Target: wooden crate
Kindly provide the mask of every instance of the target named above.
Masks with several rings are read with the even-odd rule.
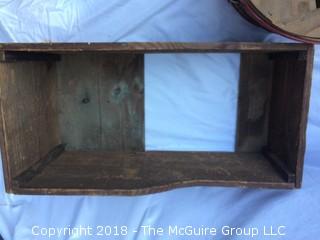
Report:
[[[1,114],[0,127],[0,136],[6,191],[18,194],[92,194],[131,195],[151,193],[181,187],[198,185],[276,188],[297,188],[301,187],[305,146],[305,137],[310,91],[313,56],[313,46],[305,44],[252,43],[128,43],[60,44],[0,44],[1,59],[0,68]],[[236,145],[234,153],[212,152],[146,152],[144,146],[144,53],[208,53],[235,52],[241,55]]]

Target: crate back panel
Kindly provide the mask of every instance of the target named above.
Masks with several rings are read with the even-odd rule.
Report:
[[[57,70],[58,74],[57,81],[57,92],[60,132],[62,143],[66,143],[66,150],[94,150],[127,151],[144,151],[144,102],[143,55],[125,54],[100,54],[89,53],[85,54],[65,54],[57,64]]]

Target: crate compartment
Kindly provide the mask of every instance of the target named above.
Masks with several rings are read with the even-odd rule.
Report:
[[[34,175],[32,171],[19,176],[18,181],[22,192],[28,194],[40,189],[44,189],[51,194],[61,193],[70,194],[80,193],[84,191],[88,194],[104,194],[107,190],[109,194],[114,194],[129,195],[150,193],[167,190],[177,187],[199,185],[228,186],[266,187],[273,188],[291,188],[294,184],[286,182],[282,175],[278,173],[263,154],[257,153],[217,153],[195,152],[147,152],[125,153],[94,151],[64,151],[53,161],[43,167],[39,166],[40,172]]]
[[[152,193],[178,187],[198,185],[286,188],[300,187],[305,140],[306,119],[308,107],[313,50],[311,46],[302,44],[190,44],[168,43],[136,44],[36,44],[32,45],[12,44],[2,46],[2,60],[0,64],[1,110],[1,146],[7,192],[33,194],[117,194],[128,195]],[[144,144],[144,53],[159,53],[181,52],[240,52],[241,56],[236,144],[234,153],[202,152],[145,152]]]

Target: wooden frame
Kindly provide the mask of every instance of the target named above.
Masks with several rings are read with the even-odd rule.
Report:
[[[0,138],[6,191],[18,194],[78,194],[127,195],[146,194],[181,187],[199,185],[280,188],[301,188],[305,144],[305,138],[313,61],[313,46],[306,44],[254,43],[60,43],[53,44],[0,44],[0,91],[1,101]],[[199,152],[144,152],[144,53],[207,53],[211,52],[235,52],[241,54],[236,149],[235,153]]]

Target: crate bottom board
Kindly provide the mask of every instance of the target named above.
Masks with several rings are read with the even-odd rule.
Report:
[[[287,182],[262,153],[218,153],[196,152],[149,152],[121,153],[97,151],[65,151],[45,166],[42,170],[27,181],[15,180],[13,192],[19,194],[39,194],[76,195],[80,194],[107,195],[136,195],[154,193],[180,187],[195,186],[232,186],[266,188],[294,188],[294,183]]]

